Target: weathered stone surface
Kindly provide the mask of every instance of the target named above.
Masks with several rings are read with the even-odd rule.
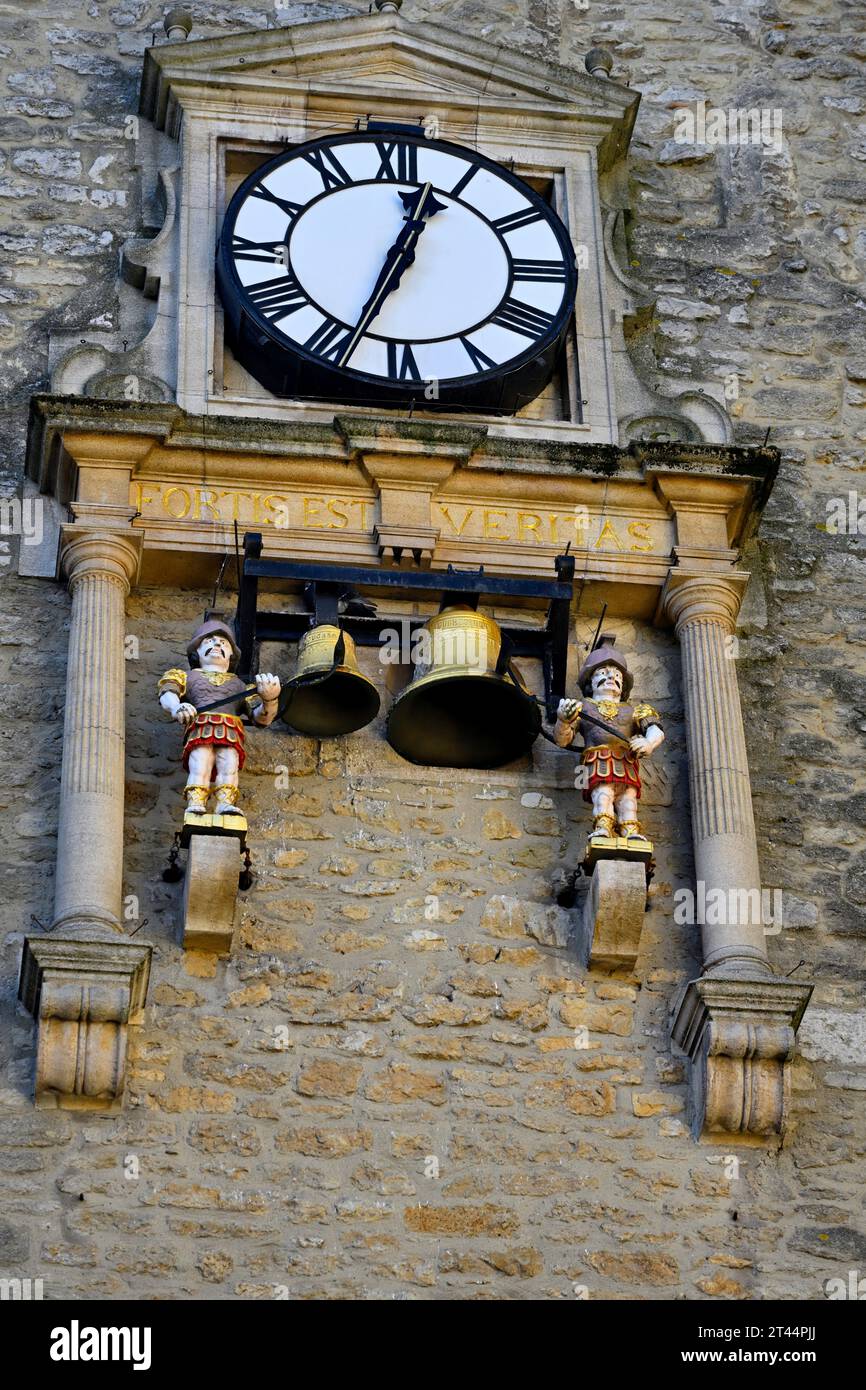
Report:
[[[613,1252],[592,1252],[587,1257],[590,1266],[601,1276],[628,1285],[648,1286],[654,1288],[679,1284],[679,1271],[676,1260],[669,1255],[644,1253],[620,1254]]]
[[[333,1062],[322,1059],[311,1062],[303,1068],[296,1081],[296,1089],[303,1096],[321,1096],[333,1098],[352,1095],[356,1091],[363,1072],[362,1064],[346,1061]]]
[[[408,1229],[425,1235],[449,1236],[453,1235],[495,1237],[509,1236],[515,1232],[519,1225],[517,1217],[507,1209],[491,1203],[478,1206],[471,1205],[446,1207],[426,1206],[409,1207],[404,1210],[404,1222]]]

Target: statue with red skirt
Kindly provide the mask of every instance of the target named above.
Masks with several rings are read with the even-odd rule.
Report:
[[[586,771],[583,798],[592,805],[593,825],[588,845],[615,837],[627,840],[630,849],[649,844],[638,822],[638,803],[641,793],[640,760],[651,755],[665,739],[659,714],[649,703],[628,703],[634,679],[612,635],[606,632],[586,658],[578,674],[578,684],[584,700],[564,699],[559,703],[553,738],[560,747],[570,747],[578,733],[584,740],[580,758]]]
[[[175,668],[166,671],[158,683],[159,703],[168,715],[181,724],[184,730],[182,761],[188,775],[185,790],[187,806],[185,821],[208,814],[208,800],[215,792],[214,816],[236,817],[239,825],[245,818],[238,804],[238,779],[244,764],[244,716],[260,727],[271,725],[277,713],[281,686],[278,677],[266,672],[254,678],[255,694],[235,673],[240,654],[231,628],[220,619],[212,618],[199,627],[186,647],[190,670]],[[220,701],[220,709],[209,710],[207,706]]]

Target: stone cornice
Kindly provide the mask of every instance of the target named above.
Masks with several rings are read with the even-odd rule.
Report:
[[[501,573],[545,573],[566,541],[585,553],[584,576],[608,582],[623,578],[632,588],[626,611],[652,617],[673,559],[677,561],[668,594],[696,572],[730,576],[739,548],[755,527],[778,465],[777,451],[675,442],[619,447],[545,436],[531,421],[511,422],[509,437],[487,419],[333,413],[328,421],[298,418],[288,422],[194,415],[170,404],[41,395],[32,399],[27,472],[40,488],[70,509],[75,523],[95,531],[144,536],[143,582],[176,582],[178,572],[153,564],[148,552],[200,558],[202,565],[231,545],[232,511],[242,527],[267,528],[272,546],[302,555],[333,556],[368,564],[378,554],[383,538],[374,529],[381,522],[394,545],[409,530],[426,553],[434,531],[440,531],[432,564],[482,564]],[[581,514],[599,519],[592,541],[585,545],[576,520]],[[275,505],[293,507],[293,520],[273,526]],[[674,608],[661,607],[656,620],[670,622]],[[306,494],[312,495],[313,515],[307,521]],[[503,529],[502,508],[515,513]]]
[[[592,444],[533,436],[531,421],[522,422],[520,438],[499,436],[490,422],[468,418],[466,422],[418,417],[411,421],[390,416],[336,414],[328,423],[299,419],[291,421],[192,415],[172,404],[109,400],[42,394],[32,397],[27,452],[27,473],[43,490],[60,496],[57,480],[69,458],[62,459],[64,438],[75,435],[91,461],[97,461],[105,435],[113,435],[112,458],[135,471],[157,446],[165,451],[206,450],[210,458],[309,459],[345,464],[358,449],[457,457],[472,469],[500,471],[651,483],[668,510],[675,511],[676,481],[681,492],[700,479],[717,485],[719,503],[728,506],[748,494],[750,516],[761,513],[779,468],[779,452],[772,448],[679,443]]]

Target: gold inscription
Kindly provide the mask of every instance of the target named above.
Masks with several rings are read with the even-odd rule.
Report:
[[[563,545],[570,540],[573,549],[624,552],[651,552],[662,545],[663,538],[654,533],[653,523],[646,520],[628,520],[618,516],[614,518],[591,514],[587,509],[577,508],[572,512],[546,510],[494,509],[466,504],[443,504],[433,501],[434,523],[441,521],[443,539],[477,539],[533,545]]]
[[[221,526],[243,525],[263,528],[370,533],[375,515],[375,500],[370,498],[298,492],[272,492],[155,482],[134,482],[129,500],[143,519],[156,521]],[[574,549],[607,552],[659,553],[665,549],[666,537],[662,523],[594,513],[581,506],[567,512],[540,507],[534,510],[432,501],[432,524],[440,527],[443,541],[455,538],[532,546],[563,546],[569,541]]]

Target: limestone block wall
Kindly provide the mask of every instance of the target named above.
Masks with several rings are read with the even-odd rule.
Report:
[[[658,885],[635,977],[588,975],[577,964],[550,894],[550,874],[569,860],[584,814],[545,747],[532,774],[428,774],[397,763],[375,730],[345,746],[251,733],[247,782],[260,877],[244,903],[238,951],[229,965],[182,957],[175,935],[179,891],[158,878],[179,808],[175,730],[158,716],[152,682],[179,655],[208,595],[141,592],[130,601],[129,724],[125,887],[158,950],[145,1026],[134,1034],[124,1114],[93,1118],[32,1110],[33,1024],[14,1002],[22,936],[50,918],[69,600],[56,584],[15,578],[16,537],[0,537],[0,679],[4,773],[0,784],[3,971],[0,990],[0,1273],[44,1277],[47,1297],[247,1296],[554,1297],[824,1298],[824,1281],[866,1268],[861,1198],[866,1076],[862,948],[866,916],[866,675],[863,535],[827,529],[828,501],[863,495],[866,53],[862,5],[838,0],[720,6],[698,0],[675,20],[656,4],[420,4],[412,12],[576,65],[597,41],[613,49],[616,74],[644,93],[630,163],[632,269],[659,295],[645,344],[664,371],[729,380],[738,442],[776,442],[784,463],[757,542],[743,560],[756,576],[743,610],[738,658],[765,886],[784,888],[785,919],[769,944],[774,967],[818,981],[801,1034],[790,1129],[781,1152],[693,1144],[681,1122],[686,1085],[666,1036],[667,1003],[698,965],[697,933],[672,921],[673,894],[692,874],[680,796],[685,790],[677,650],[671,636],[620,625],[622,643],[637,652],[643,692],[672,718],[662,760],[672,773],[646,810],[660,847]],[[116,321],[117,247],[151,215],[128,132],[143,48],[161,33],[163,6],[138,0],[40,0],[26,9],[0,4],[0,345],[2,496],[19,485],[29,394],[46,386],[49,331]],[[722,147],[689,152],[673,139],[679,109],[703,99],[722,108],[763,104],[782,111],[780,151]],[[350,6],[194,4],[197,35],[346,13]]]

